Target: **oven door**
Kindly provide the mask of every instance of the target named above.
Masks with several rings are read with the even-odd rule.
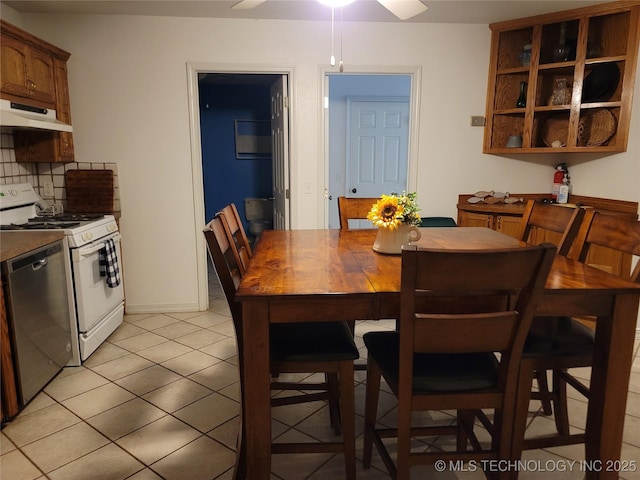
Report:
[[[113,239],[116,247],[116,255],[120,270],[122,270],[120,240],[120,234],[116,232],[91,243],[71,250],[74,289],[78,321],[78,329],[81,334],[87,332],[124,301],[124,292],[122,282],[115,288],[107,286],[106,277],[100,275],[100,252],[105,246],[105,239]]]

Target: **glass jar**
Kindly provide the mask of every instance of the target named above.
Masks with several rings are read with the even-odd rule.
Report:
[[[527,67],[530,66],[531,58],[531,53],[532,45],[528,44],[523,46],[523,50],[519,55],[519,59],[521,66]]]
[[[549,105],[565,105],[571,103],[571,90],[568,85],[566,78],[563,77],[554,79],[554,86],[552,94],[549,100]]]

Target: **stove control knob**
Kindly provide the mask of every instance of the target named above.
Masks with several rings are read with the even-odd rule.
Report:
[[[117,225],[114,223],[110,223],[107,228],[109,233],[113,232],[117,229]]]
[[[92,233],[90,232],[86,232],[81,235],[83,241],[90,241],[93,237]]]
[[[11,197],[14,197],[18,195],[18,190],[14,189],[10,189],[12,190],[8,190],[10,191],[8,192]]]

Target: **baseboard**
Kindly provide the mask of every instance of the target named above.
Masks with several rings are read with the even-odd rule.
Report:
[[[125,303],[125,314],[165,313],[188,312],[196,312],[200,311],[198,303],[170,304],[153,304],[149,305],[139,304],[133,304]]]

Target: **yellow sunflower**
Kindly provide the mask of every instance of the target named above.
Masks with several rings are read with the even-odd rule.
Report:
[[[404,208],[398,201],[397,197],[383,194],[380,199],[373,206],[367,216],[367,219],[372,222],[374,226],[386,228],[394,230],[400,226],[404,217]]]

